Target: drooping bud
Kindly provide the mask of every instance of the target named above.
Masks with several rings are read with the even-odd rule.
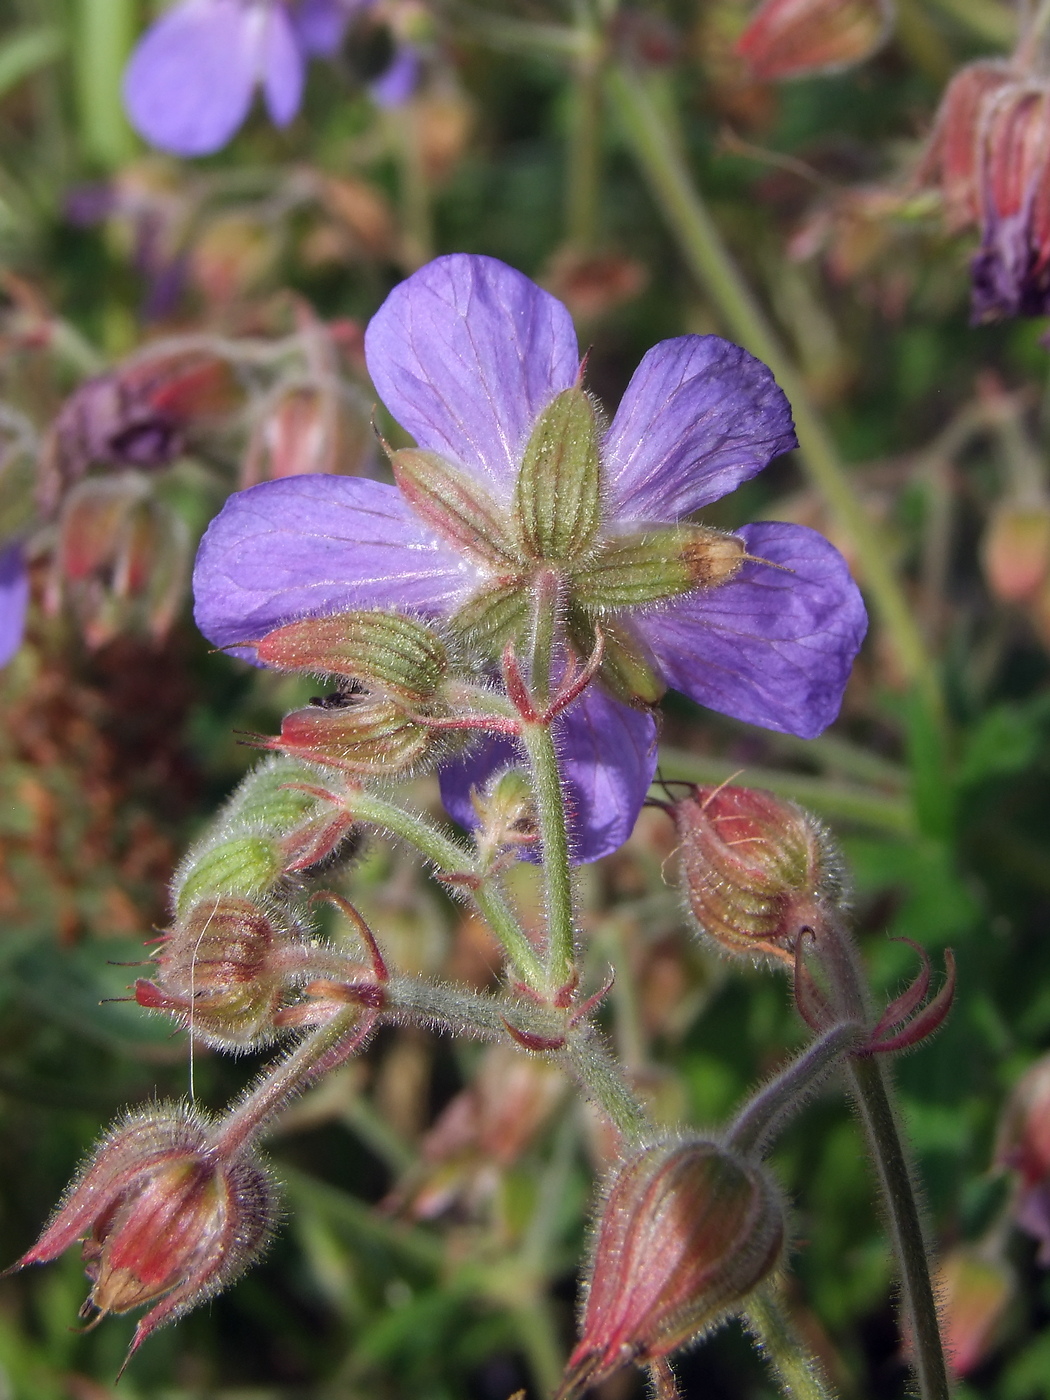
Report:
[[[1033,597],[1043,584],[1050,572],[1050,506],[1041,503],[1031,505],[1006,502],[997,507],[990,520],[981,546],[981,560],[988,585],[994,596],[1005,602],[1023,602]]]
[[[244,459],[240,484],[243,489],[262,481],[313,473],[331,474],[352,471],[363,454],[365,421],[357,425],[335,393],[314,385],[298,385],[287,389],[268,404],[255,425]]]
[[[515,518],[523,549],[533,560],[571,560],[585,551],[592,542],[600,525],[601,470],[598,443],[599,428],[594,406],[584,390],[575,387],[561,392],[539,417],[525,451],[515,493]]]
[[[594,1243],[578,1343],[569,1360],[559,1400],[577,1395],[633,1362],[642,1365],[664,1358],[724,1318],[770,1275],[780,1257],[785,1231],[783,1207],[777,1189],[765,1170],[712,1141],[688,1140],[643,1147],[614,1172],[607,1187]]]
[[[405,449],[392,454],[391,466],[397,485],[415,512],[455,548],[486,563],[505,569],[516,562],[516,552],[502,511],[477,482],[435,453],[414,449]]]
[[[995,1154],[996,1165],[1017,1171],[1020,1178],[1020,1189],[1014,1201],[1014,1214],[1017,1224],[1040,1242],[1039,1263],[1050,1268],[1050,1055],[1042,1055],[1021,1078],[1011,1094],[1000,1123]]]
[[[944,202],[947,226],[952,231],[980,222],[982,211],[980,184],[982,121],[986,106],[1002,88],[1017,81],[1016,71],[1004,60],[979,60],[960,69],[950,81],[941,100],[932,135],[916,176],[923,185],[938,185]]]
[[[955,1377],[964,1377],[979,1366],[994,1349],[1006,1311],[1016,1290],[1013,1271],[1003,1259],[989,1256],[973,1246],[962,1246],[950,1251],[939,1263],[934,1280],[946,1356],[949,1365]]]
[[[747,556],[743,542],[735,536],[707,527],[685,525],[622,536],[606,541],[594,557],[573,575],[574,598],[582,607],[595,609],[633,607],[660,601],[697,589],[713,587],[733,579]]]
[[[266,1173],[246,1150],[221,1158],[209,1146],[208,1126],[202,1116],[181,1106],[158,1106],[120,1122],[103,1140],[71,1186],[38,1243],[19,1260],[16,1267],[53,1260],[78,1239],[83,1242],[83,1258],[92,1289],[81,1313],[121,1313],[151,1302],[154,1307],[138,1322],[131,1352],[160,1324],[174,1320],[233,1280],[262,1251],[272,1231],[276,1209],[275,1191]]]
[[[193,430],[228,409],[233,401],[233,387],[228,365],[214,356],[198,352],[145,356],[85,382],[68,399],[52,426],[41,464],[41,495],[46,509],[55,506],[64,487],[82,477],[92,464],[153,469],[168,465],[185,450]]]
[[[982,204],[982,245],[971,266],[973,285],[972,320],[982,322],[1015,315],[1030,316],[1045,314],[1050,308],[1050,83],[1031,80],[1007,85],[986,102],[982,110],[980,185]]]
[[[260,660],[277,668],[348,677],[416,702],[432,697],[447,673],[448,661],[445,645],[431,628],[411,617],[378,611],[352,611],[288,624],[268,634],[255,646]]]
[[[845,70],[865,61],[882,47],[892,32],[895,17],[892,0],[764,0],[736,45],[738,53],[745,59],[754,77],[763,81],[777,81]]]
[[[695,788],[691,795],[672,804],[672,815],[678,831],[682,881],[688,908],[701,930],[725,950],[736,955],[791,960],[796,937],[804,927],[818,927],[842,897],[841,867],[824,829],[801,808],[766,791],[724,786]]]
[[[274,1019],[295,969],[286,955],[302,935],[288,926],[275,909],[240,897],[220,896],[197,903],[164,934],[156,957],[157,971],[154,980],[138,979],[134,996],[139,1005],[168,1012],[203,1042],[222,1049],[239,1050],[259,1047],[274,1038]]]

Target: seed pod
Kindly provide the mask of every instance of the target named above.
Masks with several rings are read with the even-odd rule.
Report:
[[[639,1150],[614,1172],[608,1184],[594,1242],[578,1344],[570,1357],[559,1400],[564,1400],[608,1378],[631,1361],[642,1365],[664,1358],[723,1318],[772,1272],[780,1256],[786,1229],[780,1196],[767,1171],[713,1142],[696,1139],[650,1145]]]
[[[678,832],[683,888],[689,909],[700,929],[726,951],[738,955],[790,959],[800,929],[818,926],[843,898],[841,864],[824,829],[801,808],[766,791],[724,786],[695,788],[691,795],[671,805]]]

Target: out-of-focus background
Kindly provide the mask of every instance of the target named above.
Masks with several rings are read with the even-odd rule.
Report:
[[[255,757],[243,733],[268,733],[311,689],[213,653],[192,625],[186,579],[197,538],[232,489],[295,471],[380,472],[361,337],[368,318],[398,279],[441,251],[487,252],[519,267],[567,302],[589,347],[587,383],[611,411],[647,347],[685,331],[741,335],[701,266],[659,152],[647,156],[610,70],[630,74],[661,123],[663,157],[696,188],[826,429],[923,645],[919,669],[876,619],[834,729],[809,744],[735,724],[673,698],[665,705],[666,774],[771,787],[816,811],[841,841],[853,874],[856,925],[875,986],[891,995],[916,968],[906,938],[959,959],[958,1001],[946,1029],[897,1066],[902,1111],[924,1185],[962,1397],[1020,1400],[1050,1396],[1050,1277],[1017,1213],[1050,1167],[1050,1093],[1003,1125],[1011,1090],[1050,1047],[1050,361],[1046,317],[970,325],[970,265],[980,233],[952,215],[927,147],[942,94],[963,64],[1011,52],[1023,12],[999,0],[899,0],[888,42],[844,71],[762,80],[735,47],[755,8],[741,0],[646,0],[611,11],[567,0],[383,0],[356,13],[336,54],[310,65],[301,113],[277,131],[257,103],[243,130],[216,156],[185,161],[148,151],[123,114],[120,74],[156,8],[136,0],[0,0],[0,547],[17,548],[31,594],[25,638],[0,676],[0,1263],[26,1250],[85,1150],[125,1105],[186,1094],[187,1038],[125,999],[146,941],[166,922],[166,884],[181,853]],[[110,1318],[86,1336],[71,1328],[86,1287],[75,1255],[0,1283],[0,1397],[6,1400],[276,1399],[503,1400],[524,1385],[536,1396],[571,1339],[577,1267],[603,1134],[554,1070],[535,1059],[393,1030],[287,1112],[270,1146],[287,1191],[287,1222],[264,1263],[213,1303],[149,1340],[113,1392],[133,1320]],[[592,961],[621,969],[608,1028],[662,1121],[714,1124],[802,1038],[782,980],[722,962],[687,932],[664,871],[675,838],[662,813],[647,809],[626,848],[580,875]],[[795,1208],[789,1299],[808,1341],[844,1397],[896,1400],[907,1388],[887,1251],[856,1123],[837,1095],[811,1106],[774,1155]],[[350,873],[353,895],[398,967],[490,986],[496,959],[485,933],[400,850],[373,841]],[[788,456],[704,516],[724,528],[762,517],[799,521],[827,532],[868,584],[856,539],[799,454]],[[717,1400],[774,1394],[740,1330],[732,1325],[680,1364],[683,1394]],[[195,1092],[218,1109],[250,1078],[258,1061],[195,1050]],[[391,102],[380,81],[408,48],[415,86]],[[641,1395],[641,1379],[625,1373],[602,1390],[603,1400]],[[837,25],[850,0],[824,0],[816,18]],[[420,779],[413,795],[438,810],[433,780]]]

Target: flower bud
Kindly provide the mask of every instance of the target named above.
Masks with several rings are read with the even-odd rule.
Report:
[[[800,929],[819,924],[842,898],[840,865],[825,830],[798,806],[765,791],[724,786],[698,787],[689,796],[671,805],[678,833],[682,879],[688,907],[701,930],[730,953],[789,960]]]
[[[512,766],[494,775],[482,790],[472,789],[471,801],[478,818],[478,825],[473,833],[480,855],[492,857],[502,849],[534,843],[538,838],[537,820],[534,795],[529,777],[520,767]]]
[[[1045,581],[1050,570],[1050,506],[1041,503],[1029,505],[1006,502],[994,511],[982,544],[981,559],[988,586],[995,597],[1005,602],[1023,602],[1031,598]]]
[[[964,1377],[979,1366],[994,1348],[1005,1313],[1015,1292],[1014,1274],[1005,1260],[985,1256],[979,1249],[964,1246],[951,1250],[940,1262],[935,1273],[935,1295],[938,1301],[946,1358],[955,1377]]]
[[[256,425],[247,450],[241,478],[242,488],[267,480],[313,473],[337,473],[340,469],[340,405],[335,396],[314,386],[298,386],[287,390],[268,406]]]
[[[741,1159],[718,1144],[700,1139],[644,1146],[615,1171],[608,1184],[594,1242],[578,1344],[570,1358],[560,1396],[571,1396],[606,1379],[631,1361],[642,1365],[665,1357],[722,1319],[771,1273],[780,1257],[785,1231],[783,1207],[775,1185],[763,1168]]]
[[[236,897],[220,896],[198,902],[162,936],[160,950],[155,956],[157,972],[154,980],[138,979],[134,997],[141,1006],[168,1012],[203,1042],[229,1051],[256,1048],[273,1039],[274,1017],[282,1003],[292,969],[283,954],[297,939],[297,934],[283,924],[277,913],[254,901]]]
[[[425,624],[407,616],[379,611],[353,611],[291,623],[268,634],[255,645],[261,662],[283,669],[342,676],[360,681],[369,688],[377,687],[411,701],[420,702],[433,696],[444,677],[449,663],[443,641]]]
[[[81,1313],[121,1313],[150,1302],[154,1305],[138,1324],[130,1351],[158,1326],[180,1316],[230,1282],[261,1252],[271,1234],[276,1210],[275,1192],[269,1178],[251,1155],[243,1151],[221,1159],[209,1146],[207,1125],[201,1115],[180,1106],[160,1106],[130,1117],[110,1131],[77,1177],[37,1244],[18,1261],[17,1267],[51,1261],[77,1240],[83,1241],[83,1258],[92,1289]]]
[[[413,768],[435,750],[437,737],[435,731],[407,715],[399,705],[386,699],[366,700],[357,703],[349,696],[350,703],[338,706],[314,705],[292,712],[283,719],[279,736],[263,741],[263,746],[308,761],[332,766],[357,775],[387,776]]]
[[[561,392],[539,417],[526,448],[515,493],[515,516],[520,539],[527,554],[537,560],[569,560],[583,553],[592,542],[600,525],[600,460],[598,444],[599,426],[594,406],[584,390],[575,387]]]
[[[736,45],[738,53],[745,59],[754,77],[763,81],[777,81],[849,69],[870,57],[889,39],[895,19],[891,0],[764,0]]]
[[[502,511],[477,482],[436,453],[414,449],[405,449],[392,454],[391,466],[396,483],[414,511],[455,548],[476,559],[504,570],[516,561],[516,552]]]
[[[41,465],[41,491],[45,507],[54,508],[65,486],[83,476],[92,465],[156,469],[170,464],[185,450],[191,430],[230,407],[233,397],[229,366],[212,355],[196,352],[145,356],[104,374],[84,381],[64,405],[51,429]]]
[[[1014,1215],[1020,1227],[1040,1242],[1039,1261],[1044,1267],[1050,1266],[1050,1055],[1044,1055],[1032,1065],[1015,1086],[1000,1122],[995,1155],[996,1164],[1016,1171],[1020,1178],[1020,1189],[1014,1202]]]
[[[986,106],[1000,90],[1017,81],[1017,75],[1008,63],[1000,60],[980,60],[962,67],[951,79],[942,98],[931,138],[917,174],[920,183],[939,185],[944,204],[947,225],[952,232],[980,221],[982,212],[980,181],[982,122]]]

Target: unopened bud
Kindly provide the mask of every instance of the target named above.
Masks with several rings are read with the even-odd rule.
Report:
[[[919,182],[938,186],[944,202],[946,221],[952,231],[980,222],[982,211],[980,179],[982,123],[986,105],[1003,88],[1016,82],[1017,74],[1008,63],[1000,60],[979,60],[958,70],[949,83],[941,100],[932,135],[918,172]]]
[[[801,929],[819,926],[842,899],[841,866],[824,829],[801,808],[766,791],[726,786],[696,788],[691,795],[671,805],[678,833],[683,886],[688,908],[702,931],[727,951],[739,955],[789,958]]]
[[[982,544],[981,557],[986,579],[991,592],[999,599],[1006,602],[1024,602],[1034,596],[1046,579],[1050,568],[1050,506],[1042,504],[1025,505],[1006,502],[999,506],[992,515]]]
[[[580,605],[591,609],[633,607],[660,601],[688,592],[728,582],[737,574],[747,554],[741,539],[708,527],[686,525],[622,536],[605,542],[596,556],[574,575],[574,598]]]
[[[777,81],[849,69],[870,57],[889,39],[895,21],[892,0],[764,0],[736,46],[755,77],[763,81]]]
[[[247,1151],[221,1158],[210,1149],[207,1124],[199,1114],[184,1108],[160,1106],[130,1117],[110,1132],[77,1177],[38,1243],[19,1260],[17,1267],[51,1261],[76,1241],[82,1241],[85,1270],[93,1286],[81,1313],[121,1313],[150,1302],[154,1305],[137,1326],[131,1351],[156,1327],[179,1316],[232,1281],[263,1249],[273,1228],[276,1204],[273,1186],[263,1170]]]
[[[436,748],[437,736],[434,730],[407,715],[402,707],[386,699],[364,700],[356,704],[351,696],[349,704],[337,706],[313,705],[290,713],[283,719],[279,736],[263,741],[263,746],[285,754],[360,775],[388,776],[411,769],[433,754]]]
[[[994,1349],[1006,1311],[1016,1291],[1013,1271],[1004,1260],[986,1255],[973,1246],[963,1246],[952,1250],[941,1260],[936,1270],[934,1282],[946,1358],[955,1377],[964,1377],[979,1366]]]
[[[268,634],[255,645],[261,662],[283,669],[346,677],[418,702],[432,697],[446,674],[448,663],[445,646],[437,634],[423,623],[407,616],[379,611],[354,611],[291,623]]]
[[[594,406],[584,390],[575,387],[559,394],[540,416],[527,444],[516,488],[515,516],[522,547],[535,560],[570,560],[584,552],[593,540],[600,524],[600,485],[599,426]]]
[[[300,936],[286,925],[275,911],[255,901],[225,895],[200,901],[162,936],[155,980],[138,979],[134,994],[140,1006],[166,1011],[207,1044],[224,1049],[239,1050],[259,1047],[274,1037],[274,1017],[282,1003],[292,970],[284,953]]]
[[[633,1362],[643,1365],[670,1354],[724,1318],[770,1275],[780,1257],[785,1231],[783,1207],[777,1189],[765,1170],[711,1141],[689,1140],[644,1146],[615,1171],[607,1187],[591,1260],[578,1344],[570,1358],[560,1396],[574,1396]]]
[[[1034,1063],[1018,1082],[1010,1096],[999,1127],[995,1157],[997,1165],[1017,1171],[1020,1178],[1020,1189],[1014,1201],[1014,1216],[1020,1226],[1040,1242],[1039,1261],[1044,1267],[1050,1266],[1050,1054],[1046,1054]]]
[[[299,386],[287,390],[267,406],[254,431],[247,450],[241,480],[242,488],[262,481],[314,473],[331,474],[340,470],[340,423],[341,407],[335,396],[314,386]]]
[[[490,779],[482,790],[472,790],[471,801],[479,821],[473,833],[479,850],[484,855],[493,855],[506,848],[534,843],[538,836],[537,820],[534,795],[529,777],[521,768],[514,766],[503,770]]]

